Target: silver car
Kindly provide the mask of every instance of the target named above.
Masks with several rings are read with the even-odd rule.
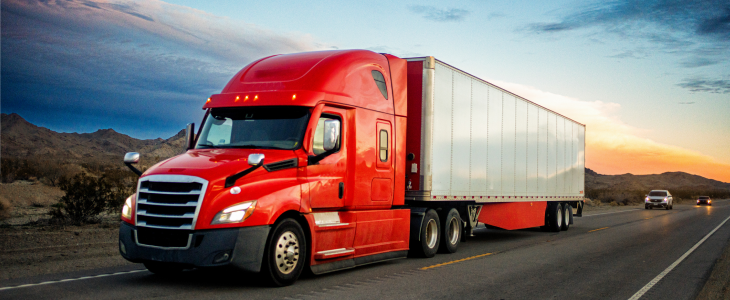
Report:
[[[668,209],[673,209],[673,200],[672,196],[670,192],[666,190],[653,190],[646,196],[645,201],[645,209],[652,209],[655,207]]]

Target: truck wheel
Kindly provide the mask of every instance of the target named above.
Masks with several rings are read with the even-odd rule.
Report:
[[[442,228],[441,232],[440,253],[453,253],[457,252],[458,247],[460,243],[461,237],[461,233],[463,232],[462,223],[458,211],[453,207],[444,218],[440,228]]]
[[[561,204],[554,202],[549,202],[547,208],[547,222],[546,226],[548,231],[553,232],[557,232],[561,231],[563,218],[562,215],[563,210]]]
[[[570,219],[572,215],[572,208],[570,204],[566,203],[564,203],[563,205],[562,203],[563,209],[563,220],[561,230],[566,231],[569,229],[570,225]]]
[[[157,275],[168,275],[166,276],[177,274],[183,271],[184,269],[183,267],[177,264],[172,263],[154,262],[145,262],[144,265],[149,271]]]
[[[429,258],[434,256],[439,248],[440,236],[440,229],[439,231],[440,221],[438,215],[434,209],[428,209],[424,215],[420,230],[419,240],[411,242],[411,250],[414,252],[415,256]]]
[[[285,286],[293,284],[301,274],[303,270],[307,255],[307,242],[303,231],[299,223],[292,219],[288,218],[280,221],[274,227],[269,237],[264,259],[263,267],[263,271],[268,277],[271,284],[278,286]]]

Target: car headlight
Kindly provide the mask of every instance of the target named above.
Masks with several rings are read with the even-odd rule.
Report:
[[[126,199],[122,209],[122,217],[127,219],[131,220],[132,209],[133,203],[132,198],[135,196],[133,195],[131,196],[130,196]]]
[[[668,199],[666,196],[663,200],[663,202],[669,201],[668,200]]]
[[[645,201],[649,202],[647,201],[650,201],[649,197],[647,197],[646,196]]]
[[[212,220],[211,225],[220,224],[239,223],[244,221],[254,212],[256,205],[257,201],[254,200],[241,203],[231,206],[219,212]]]

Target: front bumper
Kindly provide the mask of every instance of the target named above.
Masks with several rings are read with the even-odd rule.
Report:
[[[160,247],[141,245],[137,243],[137,228],[122,221],[119,233],[119,246],[120,254],[129,261],[138,263],[149,262],[162,262],[173,263],[195,267],[209,267],[230,265],[246,271],[256,272],[260,271],[270,226],[261,226],[193,231],[191,240],[196,242],[191,243],[184,249],[167,249]]]
[[[668,202],[645,202],[645,206],[650,207],[664,207],[668,206]]]

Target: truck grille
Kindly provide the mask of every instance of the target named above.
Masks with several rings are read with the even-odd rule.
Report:
[[[137,200],[136,220],[137,226],[162,229],[193,230],[198,213],[207,185],[207,181],[192,176],[170,175],[152,175],[144,178],[139,187]],[[147,241],[153,241],[154,239],[147,240],[148,233],[140,233],[139,237]],[[149,244],[138,241],[142,244]]]

